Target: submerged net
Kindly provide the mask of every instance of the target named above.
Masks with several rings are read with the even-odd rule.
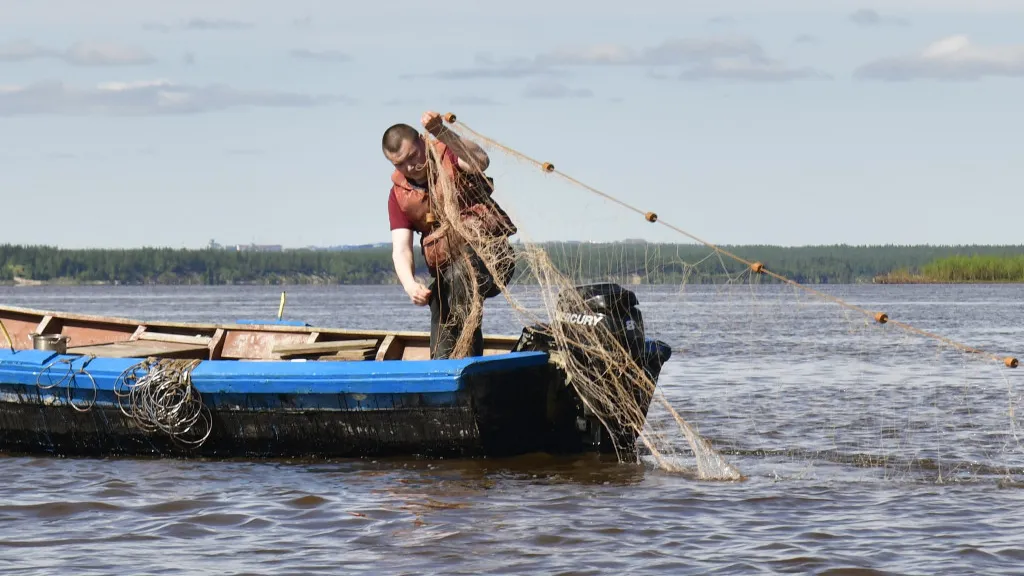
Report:
[[[887,478],[921,472],[941,480],[981,474],[1015,475],[1024,472],[1024,456],[1017,433],[1020,396],[1013,383],[1016,361],[985,350],[1013,347],[981,326],[958,326],[945,303],[903,305],[891,319],[898,301],[878,302],[892,295],[878,286],[869,291],[853,286],[814,289],[772,272],[771,266],[711,244],[651,213],[589,186],[497,142],[452,119],[451,130],[488,151],[496,199],[520,229],[512,245],[483,233],[475,219],[464,219],[455,192],[458,182],[434,169],[434,213],[452,243],[472,250],[456,250],[450,319],[458,328],[452,357],[471,355],[486,301],[474,286],[486,268],[515,318],[551,339],[559,352],[551,360],[560,363],[579,396],[598,420],[628,433],[612,439],[621,459],[634,459],[633,438],[643,450],[641,456],[663,470],[690,473],[699,478],[735,480],[750,472],[799,478],[822,468],[821,463],[884,471]],[[605,323],[586,327],[557,320],[563,311],[588,309],[576,286],[609,280],[637,292],[647,336],[670,344],[674,352],[656,383]],[[670,232],[676,241],[653,242],[633,240],[597,246],[582,242],[530,240],[528,222],[551,217],[544,199],[554,193],[569,196],[593,228],[589,231],[607,241],[607,229],[635,234],[641,226]],[[936,325],[940,320],[954,332],[950,337],[916,327]],[[959,343],[969,337],[980,339],[984,350]],[[505,282],[511,262],[516,272]]]

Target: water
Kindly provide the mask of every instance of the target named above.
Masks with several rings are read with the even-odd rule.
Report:
[[[121,459],[108,460],[0,457],[0,566],[5,574],[523,574],[752,574],[756,573],[901,574],[1021,573],[1024,554],[1018,520],[1024,500],[1021,450],[1015,428],[1022,373],[979,361],[969,363],[923,339],[903,337],[891,324],[880,328],[782,288],[742,288],[730,293],[695,287],[681,295],[668,288],[638,288],[648,326],[677,350],[659,382],[670,401],[748,477],[737,483],[705,482],[645,465],[621,465],[592,457],[459,461],[390,460],[230,462]],[[837,286],[828,290],[867,308],[1000,354],[1024,349],[1024,286]],[[220,321],[276,315],[280,292],[274,288],[0,287],[3,304],[150,319]],[[286,317],[345,327],[426,330],[429,312],[411,305],[399,287],[289,287]],[[491,301],[484,321],[487,332],[517,333],[518,324],[505,302]],[[652,410],[652,423],[668,422],[664,411]],[[682,451],[686,443],[679,434],[669,438]]]

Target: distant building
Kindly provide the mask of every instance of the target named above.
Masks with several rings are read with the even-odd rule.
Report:
[[[244,245],[240,244],[235,246],[237,251],[274,252],[283,252],[283,245],[260,245],[254,244]]]
[[[208,243],[206,247],[211,250],[225,250],[241,252],[281,252],[289,250],[308,251],[357,251],[361,250],[391,248],[391,242],[382,242],[353,245],[317,246],[311,245],[286,249],[283,245],[273,244],[257,244],[253,243],[247,244],[222,245],[212,238]]]

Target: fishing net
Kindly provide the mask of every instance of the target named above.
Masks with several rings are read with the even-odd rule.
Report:
[[[984,474],[1021,474],[1024,458],[1017,432],[1020,396],[1014,383],[1016,360],[986,350],[1011,350],[1013,343],[978,326],[958,326],[946,302],[900,304],[892,286],[867,291],[854,286],[810,287],[773,272],[771,265],[705,241],[653,213],[590,186],[471,129],[449,115],[447,129],[488,151],[495,198],[519,228],[512,243],[489,235],[477,219],[467,218],[455,192],[461,183],[441,170],[433,170],[435,214],[453,247],[451,321],[458,331],[452,357],[472,355],[485,305],[493,307],[480,284],[483,270],[519,322],[554,342],[552,361],[559,363],[590,412],[604,424],[627,432],[613,440],[620,459],[645,459],[662,470],[687,473],[702,479],[737,480],[749,473],[799,477],[832,465],[882,471],[887,478],[922,473],[941,480]],[[588,304],[575,287],[594,282],[615,282],[637,293],[647,336],[671,344],[673,353],[656,384],[606,322],[584,327],[558,319],[567,310],[587,311]],[[571,219],[545,207],[555,193],[586,218]],[[559,230],[563,238],[532,239],[530,229]],[[917,327],[953,326],[949,336]],[[981,349],[960,343],[970,337],[980,340]],[[436,167],[440,160],[431,146],[426,146]]]
[[[118,406],[123,414],[132,420],[137,427],[146,432],[163,432],[178,446],[191,448],[201,446],[212,432],[212,419],[209,411],[191,380],[191,372],[201,361],[194,359],[166,359],[148,358],[128,368],[115,379],[114,390]]]

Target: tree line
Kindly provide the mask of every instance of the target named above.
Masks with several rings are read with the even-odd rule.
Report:
[[[157,284],[377,284],[396,283],[389,247],[347,250],[288,250],[280,252],[235,251],[210,248],[200,249],[143,248],[131,249],[65,249],[47,246],[5,245],[0,245],[0,282],[28,281],[78,283]],[[770,270],[801,283],[812,284],[898,281],[902,277],[915,281],[956,282],[981,281],[1024,281],[1024,246],[851,246],[845,245],[790,247],[763,245],[721,246],[749,262],[760,262]],[[741,278],[750,271],[747,265],[701,245],[685,244],[552,242],[537,245],[560,272],[579,282],[610,280],[625,283],[716,283]],[[521,253],[516,282],[533,283],[531,271]],[[417,274],[426,275],[421,255],[416,254]]]

